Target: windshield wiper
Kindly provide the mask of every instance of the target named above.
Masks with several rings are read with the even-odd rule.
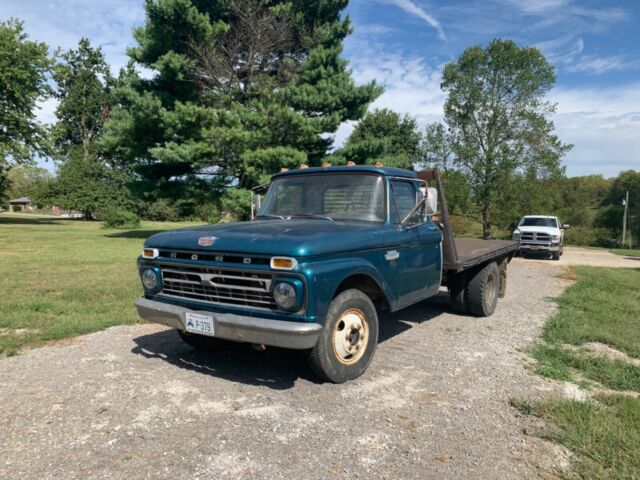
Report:
[[[287,217],[285,217],[281,215],[265,214],[261,214],[263,215],[258,215],[253,218],[255,219],[266,218],[274,219],[287,220]]]
[[[335,222],[334,221],[331,217],[323,215],[315,214],[305,214],[302,213],[298,214],[291,214],[289,218],[297,217],[310,218],[314,218],[326,220],[331,222]]]

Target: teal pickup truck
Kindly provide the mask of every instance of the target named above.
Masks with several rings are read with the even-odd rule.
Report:
[[[274,175],[263,202],[252,221],[194,227],[156,234],[147,239],[137,265],[145,292],[135,303],[141,318],[174,327],[185,342],[196,348],[211,348],[224,341],[307,350],[311,367],[321,378],[338,383],[359,377],[367,368],[377,347],[380,311],[393,312],[436,295],[446,285],[454,311],[480,316],[491,316],[506,287],[506,267],[517,249],[517,242],[454,239],[437,171],[416,172],[376,166],[338,166],[294,169]]]

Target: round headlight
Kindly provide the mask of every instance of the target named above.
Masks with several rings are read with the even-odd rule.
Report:
[[[274,298],[279,307],[283,309],[289,309],[295,304],[296,300],[296,293],[295,289],[291,284],[284,282],[280,282],[275,286],[274,293]]]
[[[154,270],[150,269],[145,269],[142,274],[142,280],[144,287],[149,290],[153,290],[157,288],[157,276]]]

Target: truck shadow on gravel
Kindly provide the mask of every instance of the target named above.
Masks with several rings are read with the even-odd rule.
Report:
[[[264,351],[258,351],[246,344],[229,343],[217,350],[207,351],[197,351],[183,342],[174,330],[164,330],[159,332],[141,336],[133,339],[136,345],[131,352],[149,359],[161,360],[180,368],[230,381],[249,385],[266,387],[276,390],[285,390],[294,387],[297,380],[302,379],[315,384],[322,383],[307,365],[306,352],[269,347]],[[380,327],[379,338],[379,345],[448,311],[448,295],[441,293],[435,297],[395,313],[379,312]]]

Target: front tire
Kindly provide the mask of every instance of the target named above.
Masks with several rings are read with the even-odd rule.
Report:
[[[378,341],[378,319],[376,310],[370,298],[360,290],[350,289],[339,294],[331,303],[322,332],[315,346],[309,353],[309,362],[311,367],[316,374],[326,380],[335,383],[342,383],[359,377],[366,371],[373,357]]]
[[[466,302],[468,310],[473,314],[484,317],[489,316],[494,313],[497,303],[499,295],[501,282],[499,268],[495,262],[491,262],[483,268],[475,273],[469,282],[466,289]]]

